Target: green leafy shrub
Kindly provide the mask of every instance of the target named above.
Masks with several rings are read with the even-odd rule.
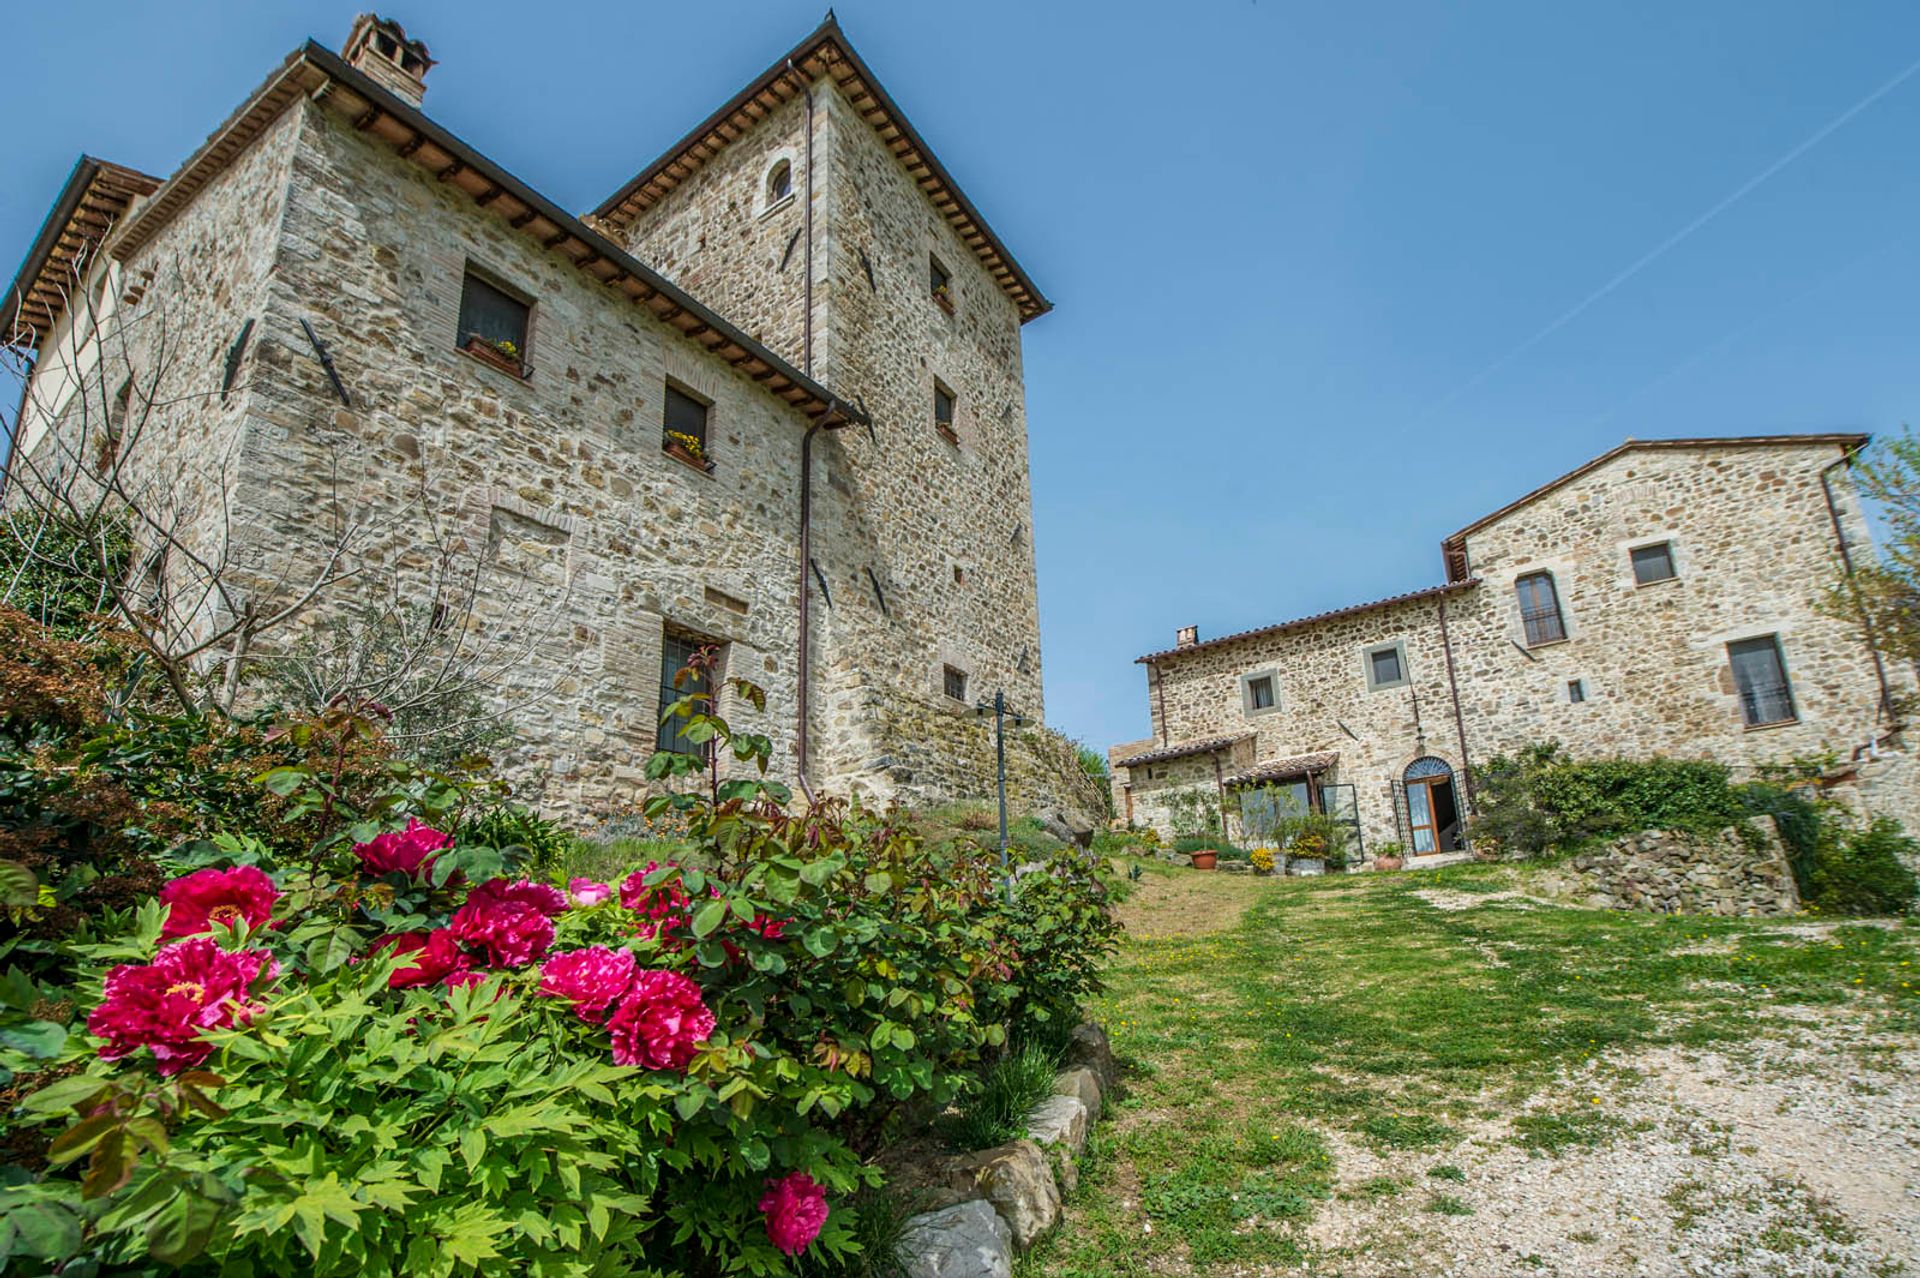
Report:
[[[503,801],[467,816],[455,831],[456,842],[514,850],[524,862],[530,875],[544,879],[560,877],[578,841],[559,823],[543,817],[524,805]]]
[[[697,695],[674,708],[711,756],[656,755],[648,772],[675,788],[648,801],[649,820],[685,830],[698,864],[644,864],[618,882],[555,888],[521,877],[546,827],[498,804],[460,820],[485,789],[382,758],[377,715],[344,706],[271,735],[284,760],[259,777],[275,838],[249,830],[260,809],[221,810],[153,856],[168,902],[148,891],[41,946],[58,983],[0,993],[0,1006],[31,995],[53,1029],[14,1082],[20,1104],[0,1201],[0,1263],[70,1273],[142,1273],[173,1265],[232,1274],[780,1274],[861,1269],[860,1238],[886,1234],[868,1157],[895,1117],[936,1110],[964,1095],[973,1073],[1011,1042],[1055,1040],[1093,989],[1116,932],[1105,884],[1087,859],[1065,851],[1004,880],[996,851],[965,843],[929,849],[903,819],[827,801],[789,812],[784,788],[761,779],[772,743],[728,728]],[[825,1196],[826,1221],[776,1232],[782,1210]],[[342,783],[362,746],[374,785]],[[720,755],[746,765],[723,777]]]
[[[1805,902],[1821,911],[1834,914],[1869,915],[1905,913],[1914,907],[1920,888],[1909,865],[1920,863],[1920,845],[1904,833],[1898,821],[1879,817],[1860,829],[1833,831],[1823,840],[1802,892]]]
[[[1508,856],[1531,857],[1566,850],[1590,839],[1607,838],[1647,829],[1689,830],[1706,834],[1738,824],[1748,815],[1725,766],[1708,761],[1655,758],[1574,761],[1555,743],[1529,747],[1513,755],[1499,755],[1474,769],[1478,810],[1468,829],[1473,842]]]

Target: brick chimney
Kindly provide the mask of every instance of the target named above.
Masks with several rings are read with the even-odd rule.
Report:
[[[364,12],[355,19],[342,50],[344,60],[411,105],[419,107],[425,95],[424,77],[434,64],[423,41],[409,39],[400,23]]]
[[[1178,629],[1176,635],[1176,648],[1184,648],[1196,645],[1198,641],[1198,626],[1187,626]]]

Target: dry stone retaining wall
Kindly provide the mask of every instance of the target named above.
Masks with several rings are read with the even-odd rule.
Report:
[[[1729,829],[1705,836],[1681,831],[1647,831],[1624,836],[1596,849],[1576,854],[1569,863],[1589,904],[1606,908],[1728,916],[1765,916],[1797,913],[1801,903],[1781,840],[1771,818],[1759,818],[1747,830]]]

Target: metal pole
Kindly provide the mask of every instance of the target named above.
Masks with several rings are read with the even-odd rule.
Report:
[[[1000,859],[1008,902],[1013,902],[1013,888],[1009,865],[1004,728],[1006,708],[1004,691],[997,688],[995,698],[998,806]]]

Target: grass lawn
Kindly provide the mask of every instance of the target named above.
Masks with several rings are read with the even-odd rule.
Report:
[[[1468,865],[1430,872],[1264,880],[1150,866],[1126,912],[1129,932],[1097,1011],[1130,1072],[1129,1092],[1097,1130],[1066,1227],[1023,1262],[1027,1274],[1251,1273],[1271,1265],[1326,1273],[1305,1227],[1334,1195],[1406,1196],[1439,1219],[1472,1211],[1453,1191],[1463,1175],[1448,1152],[1496,1119],[1511,1142],[1542,1158],[1611,1141],[1622,1129],[1590,1067],[1664,1044],[1732,1051],[1781,1022],[1781,1008],[1851,1008],[1889,1032],[1920,1030],[1920,929],[1911,924],[1810,926],[1805,922],[1662,917],[1559,907],[1522,896],[1524,871]],[[1335,1151],[1412,1151],[1432,1165],[1423,1173],[1343,1184]],[[1576,1072],[1588,1079],[1577,1096],[1554,1082]]]

